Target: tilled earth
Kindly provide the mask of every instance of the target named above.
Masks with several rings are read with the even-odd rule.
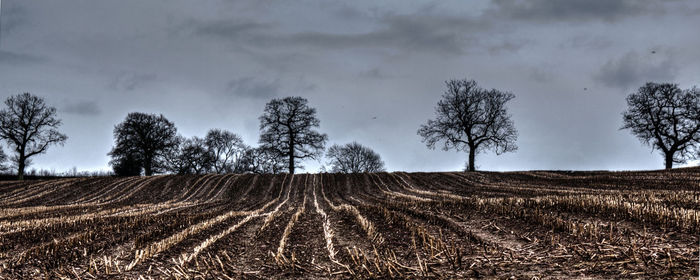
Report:
[[[177,175],[119,178],[78,178],[17,182],[0,182],[0,279],[171,279],[406,278],[507,278],[520,279],[571,278],[606,279],[615,278],[684,279],[698,277],[700,217],[700,168],[687,168],[670,171],[627,172],[476,172],[344,174],[217,175],[183,176]]]

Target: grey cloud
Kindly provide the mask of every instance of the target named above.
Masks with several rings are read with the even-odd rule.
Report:
[[[269,81],[260,81],[252,77],[244,77],[242,78],[234,79],[227,84],[228,91],[237,96],[256,98],[264,99],[268,99],[276,96],[281,86],[279,80]]]
[[[469,30],[471,21],[463,18],[449,17],[426,17],[403,15],[401,16],[387,16],[380,21],[381,27],[373,31],[355,34],[340,34],[316,32],[307,32],[294,34],[284,39],[290,43],[307,45],[320,48],[333,49],[358,48],[389,48],[407,51],[425,51],[443,54],[462,54],[470,44],[470,37],[463,30]]]
[[[0,50],[0,63],[13,65],[17,65],[35,63],[39,63],[44,62],[48,59],[42,57],[26,54]]]
[[[434,106],[444,88],[444,79],[472,77],[485,87],[513,91],[518,96],[509,107],[521,136],[519,152],[496,157],[492,154],[478,155],[477,164],[488,170],[551,169],[632,169],[660,167],[658,157],[629,134],[618,130],[624,99],[618,94],[630,91],[619,87],[639,87],[647,80],[675,78],[681,84],[693,83],[698,74],[697,29],[700,19],[686,14],[698,10],[699,1],[615,2],[608,4],[593,0],[586,5],[608,6],[598,13],[582,6],[581,0],[500,2],[480,1],[431,1],[439,5],[426,5],[412,1],[331,1],[306,5],[284,1],[214,1],[204,5],[191,1],[88,1],[80,0],[44,1],[3,0],[3,40],[0,53],[0,95],[26,91],[48,95],[67,120],[61,129],[73,139],[38,159],[36,167],[64,169],[67,162],[79,163],[81,168],[109,168],[106,153],[113,143],[111,129],[127,112],[136,110],[166,114],[184,135],[202,135],[210,126],[236,130],[252,145],[258,137],[257,117],[269,99],[289,95],[305,95],[318,110],[323,132],[331,136],[330,142],[344,143],[354,140],[368,143],[383,154],[389,170],[425,171],[462,169],[466,157],[463,153],[428,150],[414,131],[434,114]],[[656,44],[675,48],[672,56],[661,48],[653,55],[646,49]],[[12,4],[27,12],[11,15],[5,9]],[[652,13],[656,5],[663,5],[666,13]]]
[[[359,77],[365,78],[376,79],[386,79],[390,77],[390,76],[383,71],[376,67],[375,67],[365,71],[363,71],[359,73]]]
[[[77,102],[66,104],[61,110],[65,112],[71,114],[83,115],[90,116],[99,115],[101,111],[96,101],[77,101]]]
[[[497,16],[501,18],[512,18],[522,20],[526,20],[543,22],[558,21],[581,21],[600,20],[611,22],[619,20],[626,17],[652,12],[662,12],[661,8],[650,1],[618,0],[574,0],[560,1],[538,0],[526,0],[522,1],[510,0],[492,0],[493,6],[486,14],[490,16]]]
[[[508,40],[494,44],[491,45],[487,47],[488,51],[491,55],[496,55],[505,52],[515,52],[519,50],[527,44],[527,42],[525,41],[521,41]]]
[[[684,14],[687,16],[696,16],[700,15],[700,8],[690,8],[688,9],[684,9]]]
[[[139,74],[127,73],[123,73],[116,76],[110,84],[109,86],[111,89],[120,90],[132,91],[139,87],[156,80],[158,75],[154,74]]]
[[[24,24],[28,22],[27,19],[27,10],[21,5],[22,1],[5,1],[2,3],[2,10],[0,18],[0,36],[9,35],[15,32],[17,28]],[[2,37],[0,37],[0,42],[2,41]]]
[[[536,81],[540,83],[547,83],[552,81],[554,77],[553,78],[553,73],[547,70],[548,67],[532,67],[528,73],[529,73],[529,77]]]
[[[254,47],[285,47],[294,46],[309,47],[324,50],[335,50],[351,48],[384,48],[408,51],[424,51],[442,54],[463,54],[468,46],[473,45],[473,37],[468,33],[484,27],[484,23],[476,22],[464,17],[448,16],[393,15],[386,15],[378,19],[378,27],[371,31],[359,33],[303,32],[292,32],[285,34],[275,33],[275,25],[252,22],[234,21],[195,22],[195,34],[218,37],[242,44],[249,44]]]
[[[674,62],[671,56],[666,53],[656,52],[657,53],[646,56],[642,56],[636,52],[630,52],[619,58],[610,60],[602,66],[600,72],[594,75],[594,79],[607,86],[625,89],[636,86],[640,86],[645,82],[649,81],[660,82],[669,82],[673,80],[678,71],[678,67]],[[651,56],[663,56],[659,59]]]
[[[318,85],[312,82],[310,82],[303,76],[299,76],[296,80],[293,88],[298,91],[303,92],[310,92],[314,91],[318,89]]]
[[[251,21],[237,20],[216,20],[207,22],[199,21],[190,21],[186,24],[194,26],[194,31],[196,34],[213,36],[231,40],[246,39],[256,34],[260,34],[263,32],[267,32],[275,25]]]
[[[611,47],[613,45],[613,41],[607,38],[601,36],[581,35],[576,35],[559,45],[560,48],[578,48],[590,50],[597,51]]]
[[[352,7],[348,5],[341,5],[340,7],[334,8],[332,12],[339,17],[346,19],[354,19],[361,18],[365,15],[360,10],[354,7]]]

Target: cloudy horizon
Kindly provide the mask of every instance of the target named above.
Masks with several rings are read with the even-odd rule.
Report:
[[[508,108],[519,134],[516,152],[498,156],[491,152],[476,155],[479,170],[622,170],[663,169],[663,157],[649,146],[645,146],[627,130],[620,130],[626,97],[648,81],[677,83],[684,89],[700,85],[700,39],[695,26],[700,26],[700,3],[695,1],[546,1],[542,0],[444,1],[356,1],[351,3],[315,1],[104,1],[72,0],[66,1],[2,0],[0,19],[0,99],[25,92],[44,97],[49,105],[55,106],[63,123],[60,129],[70,137],[64,146],[51,147],[46,154],[34,157],[32,168],[62,171],[75,167],[79,170],[108,170],[113,127],[133,111],[166,115],[184,137],[204,136],[209,129],[220,128],[240,134],[247,145],[257,146],[259,117],[269,99],[302,95],[317,109],[322,131],[330,136],[327,146],[357,141],[379,152],[389,171],[443,171],[464,169],[467,153],[428,149],[415,131],[433,115],[447,79],[475,79],[483,88],[494,88],[516,94]],[[305,172],[316,172],[322,163],[307,160]]]

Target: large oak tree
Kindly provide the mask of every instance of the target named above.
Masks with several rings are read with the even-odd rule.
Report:
[[[317,159],[323,152],[325,144],[328,136],[313,129],[320,126],[320,122],[316,117],[316,109],[308,106],[307,99],[300,97],[287,97],[280,99],[274,99],[267,103],[263,114],[260,118],[260,127],[261,133],[259,142],[262,149],[280,157],[284,157],[288,159],[288,169],[290,174],[294,174],[295,168],[300,160],[309,159]]]
[[[128,114],[125,120],[121,123],[115,126],[114,131],[115,145],[109,154],[112,158],[111,164],[114,166],[121,162],[138,162],[143,171],[146,176],[162,172],[167,167],[166,158],[171,155],[173,150],[178,148],[180,142],[177,136],[177,130],[174,124],[168,120],[162,115],[149,114],[133,112]]]
[[[23,180],[26,166],[30,164],[30,158],[39,154],[45,153],[49,146],[56,144],[62,145],[67,140],[67,136],[59,132],[58,128],[61,124],[61,120],[57,118],[56,108],[49,106],[45,103],[44,99],[27,93],[21,94],[9,97],[5,100],[6,108],[0,110],[0,137],[15,151],[15,155],[12,159],[17,167],[19,180]]]
[[[664,83],[655,83],[649,82],[627,97],[628,108],[623,114],[624,126],[620,129],[628,129],[644,143],[660,150],[664,158],[666,169],[671,169],[674,163],[684,163],[687,159],[696,157],[700,140],[700,91],[696,88],[681,90],[676,84]]]
[[[517,132],[506,108],[506,103],[514,98],[514,94],[493,89],[488,90],[480,88],[474,80],[446,80],[447,88],[437,105],[435,119],[431,119],[419,128],[418,133],[429,148],[434,148],[442,141],[444,150],[454,149],[458,151],[467,150],[469,154],[468,165],[468,171],[475,171],[475,155],[479,152],[486,150],[492,150],[499,154],[517,150],[516,142],[517,138]]]

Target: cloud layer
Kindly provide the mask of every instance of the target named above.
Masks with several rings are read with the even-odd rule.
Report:
[[[463,169],[467,154],[428,150],[416,134],[416,128],[434,115],[434,107],[443,91],[445,79],[474,78],[484,87],[513,92],[517,97],[508,105],[519,133],[519,152],[498,156],[491,154],[478,154],[477,165],[489,170],[556,169],[648,169],[661,167],[662,159],[620,128],[625,96],[647,81],[671,81],[685,88],[700,84],[700,38],[695,27],[700,25],[700,5],[695,1],[663,1],[600,0],[546,1],[542,0],[438,1],[427,3],[408,1],[297,2],[281,1],[234,1],[132,0],[101,2],[72,0],[58,2],[3,0],[0,31],[0,98],[27,91],[39,95],[58,108],[70,141],[35,159],[36,167],[61,170],[76,166],[80,169],[106,169],[114,125],[132,111],[163,113],[176,124],[184,136],[204,135],[209,128],[229,129],[242,135],[247,144],[256,145],[258,138],[258,117],[269,99],[293,95],[305,96],[318,110],[322,132],[329,134],[330,144],[357,141],[374,149],[382,156],[389,170],[418,171]],[[308,162],[309,171],[315,171],[322,163]]]

